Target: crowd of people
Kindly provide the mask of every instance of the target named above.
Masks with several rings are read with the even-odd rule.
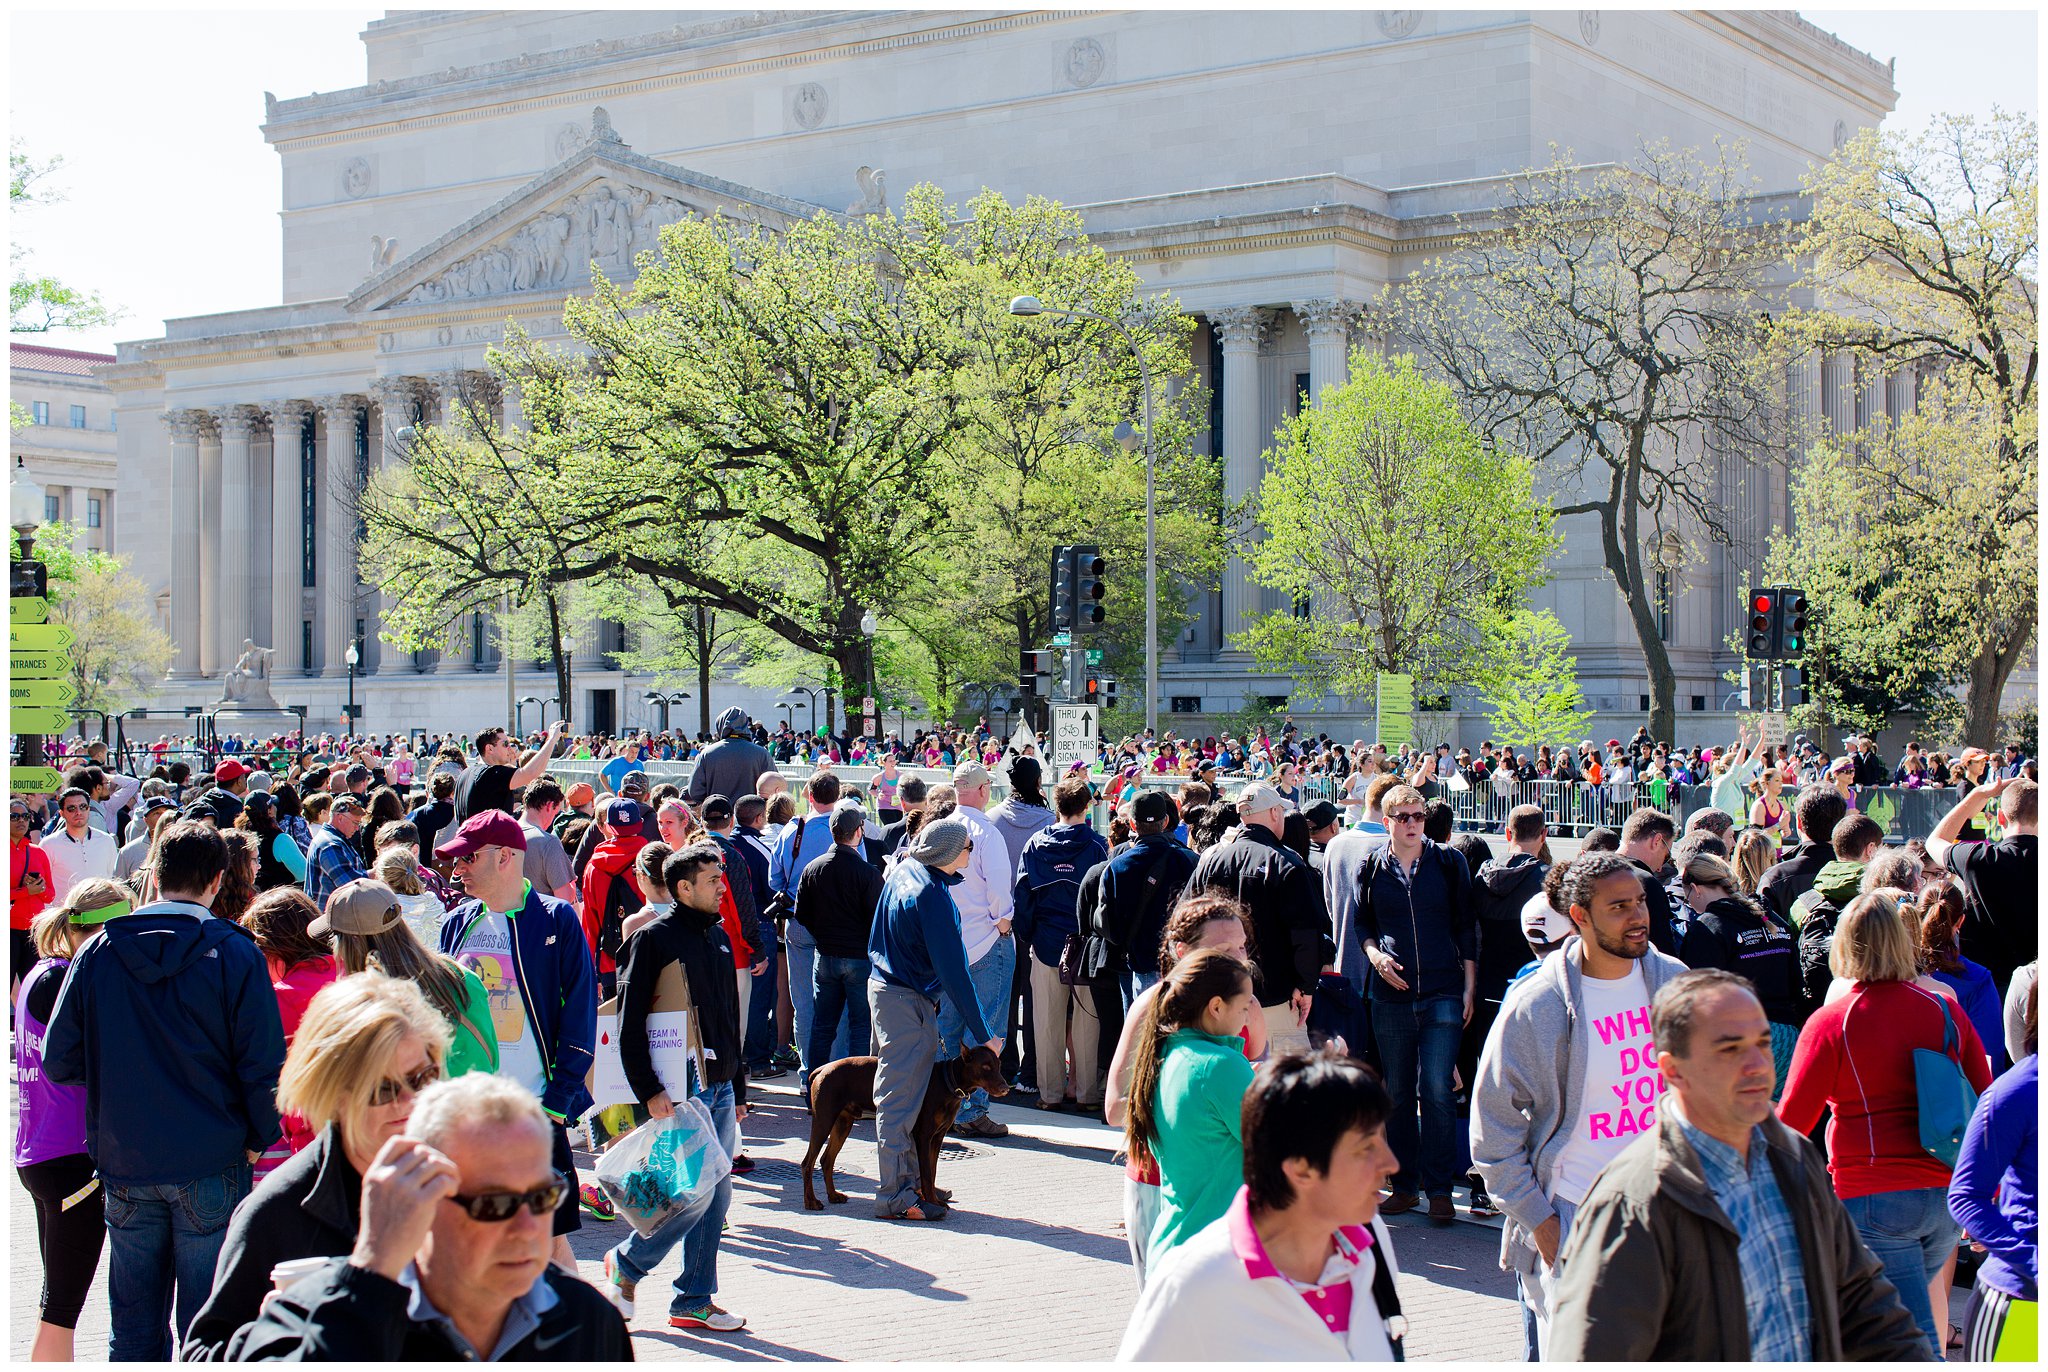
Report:
[[[1059,776],[985,727],[864,741],[768,729],[729,709],[707,740],[507,735],[425,740],[225,739],[204,771],[180,757],[118,771],[102,747],[71,757],[58,795],[11,799],[13,1009],[20,1179],[34,1200],[44,1284],[34,1356],[65,1358],[104,1250],[115,1359],[628,1357],[641,1284],[676,1258],[665,1323],[714,1335],[746,1326],[715,1299],[731,1179],[682,1222],[612,1244],[595,1284],[580,1281],[566,1235],[616,1214],[575,1163],[692,1097],[741,1176],[749,1084],[792,1073],[804,1099],[824,1064],[873,1052],[880,1219],[944,1222],[914,1131],[934,1075],[986,1048],[1014,1102],[1101,1118],[1123,1132],[1124,1218],[1139,1296],[1120,1358],[1397,1359],[1406,1337],[1389,1216],[1499,1216],[1530,1360],[1920,1358],[1993,1355],[2035,1302],[2036,781],[2021,752],[1909,755],[1889,776],[1865,739],[1834,761],[1803,747],[1672,750],[1648,740],[1521,753],[1336,744],[1287,727],[1238,740],[1127,739]],[[1457,833],[1448,792],[1531,782],[1712,784],[1713,806],[1642,805],[1556,862],[1543,806],[1509,805],[1495,834]],[[1889,846],[1857,790],[1920,776],[1961,789],[1925,841]],[[697,1052],[684,1081],[658,1071],[647,1021],[668,994],[686,995]],[[614,1016],[630,1101],[597,1101],[590,1087],[600,1011]],[[971,1140],[1006,1137],[985,1088],[964,1092],[951,1130]],[[689,760],[688,780],[652,782],[648,762]],[[552,775],[561,760],[588,760],[593,781]],[[859,790],[833,767],[877,766]]]

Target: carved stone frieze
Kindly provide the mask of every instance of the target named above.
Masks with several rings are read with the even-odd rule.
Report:
[[[659,196],[642,188],[600,183],[551,207],[495,243],[473,252],[407,292],[401,304],[427,304],[564,287],[578,283],[592,260],[608,272],[628,269],[637,253],[655,247],[660,227],[684,216],[690,208],[680,200]]]

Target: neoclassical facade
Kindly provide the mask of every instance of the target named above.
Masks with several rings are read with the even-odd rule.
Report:
[[[962,202],[982,188],[1053,197],[1083,212],[1093,237],[1199,318],[1193,363],[1214,397],[1204,445],[1222,456],[1231,499],[1254,490],[1274,427],[1297,403],[1345,377],[1349,349],[1387,345],[1366,304],[1441,248],[1452,217],[1499,204],[1502,179],[1567,147],[1584,164],[1627,161],[1644,140],[1742,138],[1764,187],[1790,193],[1807,167],[1894,106],[1890,69],[1788,12],[1368,11],[1336,12],[396,12],[366,27],[363,86],[268,103],[263,130],[283,164],[283,299],[275,307],[167,321],[163,337],[125,345],[100,375],[120,404],[119,543],[166,593],[177,652],[170,701],[209,699],[246,638],[275,648],[275,693],[309,707],[314,728],[338,720],[347,646],[360,641],[365,728],[472,726],[503,714],[502,666],[474,624],[443,654],[404,655],[377,641],[378,593],[357,579],[348,492],[391,456],[393,433],[471,402],[516,419],[518,398],[494,392],[483,360],[508,325],[559,338],[561,302],[597,269],[622,279],[663,222],[715,212],[774,225],[799,216],[868,213],[925,180]],[[1291,684],[1255,674],[1227,637],[1279,603],[1233,559],[1162,667],[1161,713],[1222,713]],[[1641,712],[1641,655],[1587,532],[1569,524],[1546,600],[1570,627],[1588,694],[1615,728]],[[1666,633],[1680,674],[1679,711],[1718,735],[1736,588],[1753,555],[1716,549],[1675,567]],[[653,723],[644,683],[608,666],[616,628],[594,624],[581,633],[573,714],[583,725]],[[1724,490],[1753,538],[1784,514],[1783,474],[1730,468]],[[1862,414],[1871,383],[1822,358],[1795,399],[1817,412]],[[518,663],[520,693],[551,690],[553,677]],[[770,699],[730,693],[769,716]]]

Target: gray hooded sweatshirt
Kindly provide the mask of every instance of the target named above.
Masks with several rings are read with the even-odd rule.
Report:
[[[1541,1260],[1530,1234],[1557,1213],[1550,1198],[1550,1182],[1557,1162],[1576,1126],[1585,1090],[1589,1042],[1583,995],[1579,936],[1573,935],[1536,970],[1510,986],[1481,1054],[1472,1096],[1470,1139],[1473,1162],[1504,1219],[1501,1264],[1504,1270],[1534,1275]],[[1685,964],[1652,948],[1641,961],[1647,989],[1652,1000],[1664,984],[1688,970]]]

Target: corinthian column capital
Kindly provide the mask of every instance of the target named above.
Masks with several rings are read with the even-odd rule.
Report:
[[[264,407],[269,414],[274,431],[295,431],[316,408],[315,402],[307,399],[287,399],[268,401]]]
[[[1227,351],[1255,351],[1271,327],[1273,316],[1271,310],[1254,306],[1235,306],[1209,311],[1208,317],[1220,336]]]
[[[1361,307],[1357,302],[1336,298],[1326,298],[1293,303],[1292,308],[1301,321],[1311,343],[1344,342]]]
[[[206,411],[197,409],[177,409],[164,412],[161,419],[174,442],[195,443],[213,430],[213,420]]]
[[[234,404],[212,408],[210,412],[223,439],[248,440],[261,429],[265,421],[265,414],[261,407],[251,404]]]

